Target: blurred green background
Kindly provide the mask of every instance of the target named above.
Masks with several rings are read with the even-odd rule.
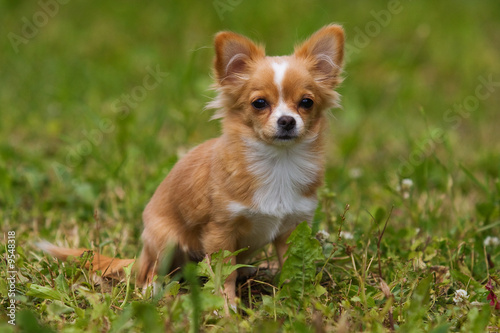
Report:
[[[343,108],[332,110],[326,189],[335,196],[334,205],[351,204],[355,224],[359,215],[373,207],[399,205],[397,187],[402,178],[412,178],[422,201],[421,214],[428,216],[422,224],[431,230],[453,225],[459,217],[465,219],[474,213],[474,205],[490,195],[473,184],[461,165],[487,188],[494,187],[500,171],[500,1],[237,1],[77,1],[27,1],[1,0],[0,7],[2,32],[0,42],[0,212],[4,231],[14,229],[27,235],[54,239],[53,227],[66,234],[76,222],[88,222],[85,237],[94,238],[93,214],[97,209],[103,226],[101,234],[128,248],[122,233],[129,233],[134,240],[129,248],[131,253],[137,251],[136,240],[141,229],[141,212],[148,199],[182,152],[220,133],[218,121],[208,122],[212,112],[203,107],[213,97],[211,67],[213,56],[212,39],[217,30],[233,30],[265,44],[269,55],[291,54],[294,45],[324,25],[335,22],[345,26],[347,38],[347,57],[344,82],[340,88]],[[445,205],[448,193],[455,199],[448,209],[428,215],[425,202],[435,194],[435,205]],[[152,89],[144,88],[145,83],[151,86],[150,71],[161,71],[158,84]]]

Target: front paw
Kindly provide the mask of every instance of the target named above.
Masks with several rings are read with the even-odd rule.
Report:
[[[238,280],[240,281],[244,281],[249,279],[257,274],[258,268],[256,267],[242,267],[238,269]]]

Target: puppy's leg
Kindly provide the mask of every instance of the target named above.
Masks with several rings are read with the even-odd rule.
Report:
[[[179,246],[176,238],[169,228],[165,227],[166,224],[159,220],[153,221],[145,220],[145,228],[142,235],[143,247],[139,260],[137,282],[144,285],[145,288],[152,283],[154,275],[157,275],[158,273],[167,274],[172,267],[164,267],[163,259],[166,253],[164,252],[171,252]],[[174,264],[176,260],[183,262],[183,258],[176,258],[178,253],[174,253],[174,260],[170,263]],[[160,272],[158,271],[164,269]]]
[[[146,295],[147,287],[151,285],[153,288],[153,295],[155,292],[155,286],[153,283],[154,276],[157,274],[157,270],[159,259],[159,253],[155,256],[151,253],[151,249],[145,244],[140,255],[138,262],[138,268],[137,283],[142,286],[143,290],[143,294]]]
[[[285,260],[285,255],[287,251],[289,246],[286,242],[289,237],[293,231],[295,229],[292,229],[278,236],[273,242],[276,249],[276,251],[280,268],[282,268]]]
[[[227,278],[224,284],[224,291],[226,295],[228,302],[232,309],[236,312],[237,309],[236,304],[236,286],[238,275],[238,271],[234,270]],[[231,257],[230,260],[231,264],[234,265],[236,264],[236,257]],[[229,315],[229,313],[226,314]]]
[[[204,237],[203,242],[203,246],[206,252],[210,254],[218,251],[222,249],[232,252],[236,252],[236,240],[234,237],[235,233],[230,231],[225,231],[220,225],[214,224],[208,228],[207,233]],[[224,293],[227,300],[232,309],[236,311],[236,283],[238,275],[237,270],[234,270],[227,278],[224,284]],[[226,260],[235,266],[236,262],[236,256],[232,256]],[[229,315],[228,310],[226,310],[226,314]]]

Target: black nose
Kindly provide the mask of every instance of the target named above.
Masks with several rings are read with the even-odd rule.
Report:
[[[282,116],[277,120],[278,125],[280,128],[288,131],[294,129],[296,124],[296,120],[291,116]]]

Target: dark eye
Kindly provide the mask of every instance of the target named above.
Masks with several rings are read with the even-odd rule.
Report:
[[[300,107],[307,109],[311,108],[313,105],[313,100],[312,100],[308,98],[303,98],[299,104],[299,108]]]
[[[268,105],[268,103],[263,99],[257,99],[251,103],[254,108],[258,110],[261,110],[267,107]]]

